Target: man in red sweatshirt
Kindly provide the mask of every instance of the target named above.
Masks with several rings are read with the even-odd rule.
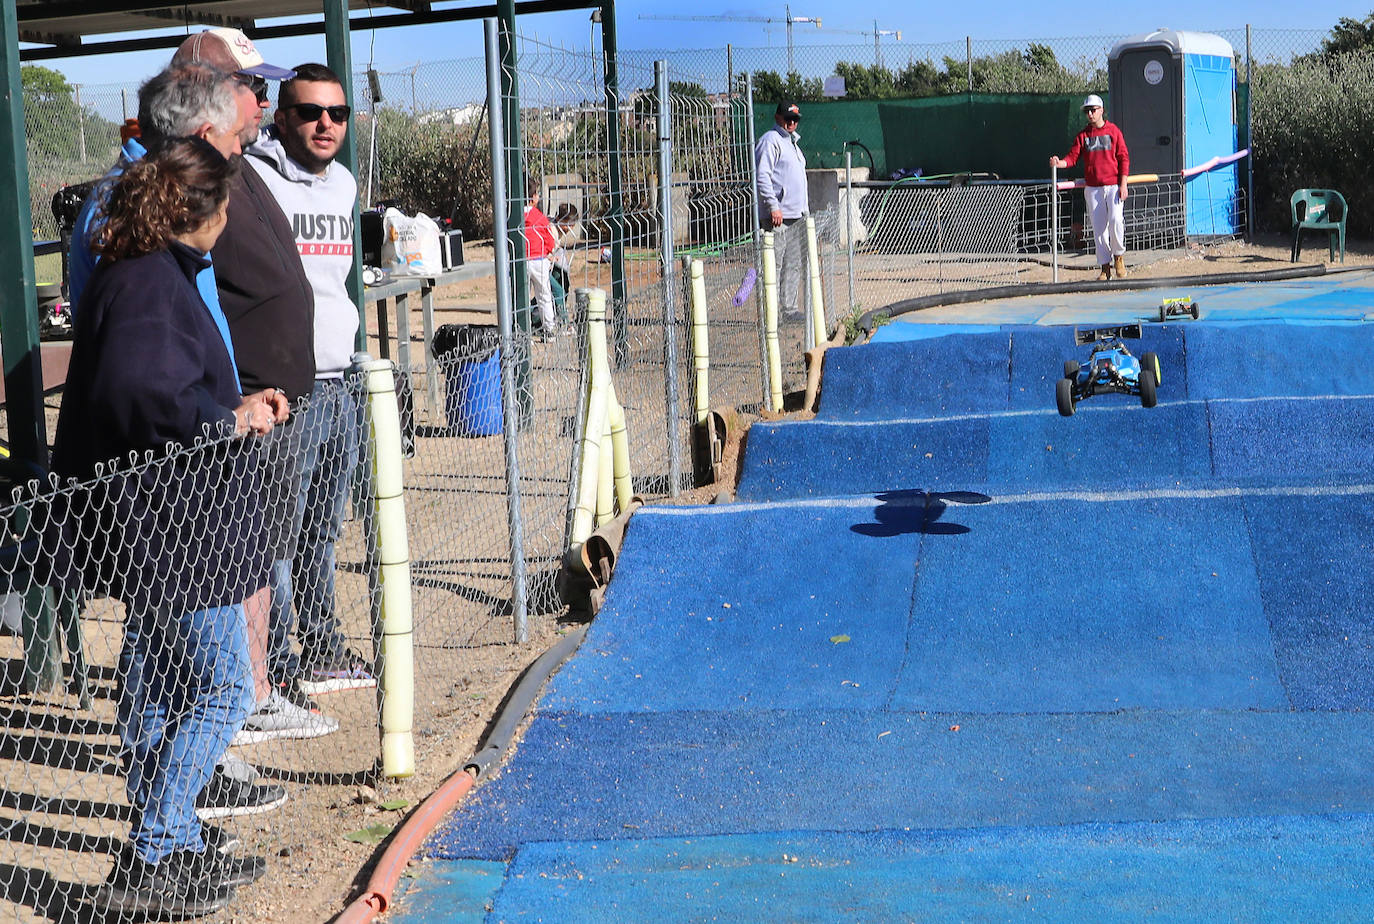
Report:
[[[1105,119],[1101,97],[1093,93],[1085,99],[1082,107],[1089,123],[1075,138],[1065,158],[1052,156],[1049,164],[1054,167],[1065,168],[1074,166],[1082,152],[1085,160],[1085,199],[1094,231],[1097,261],[1100,266],[1099,281],[1110,280],[1113,269],[1119,278],[1126,277],[1123,204],[1128,194],[1129,155],[1123,135],[1118,127]]]

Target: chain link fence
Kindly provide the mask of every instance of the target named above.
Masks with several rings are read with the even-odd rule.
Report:
[[[898,42],[883,36],[878,43],[819,44],[711,49],[621,50],[618,63],[631,74],[651,75],[653,61],[666,60],[674,81],[693,83],[710,94],[735,89],[742,74],[755,73],[755,99],[767,101],[782,92],[802,100],[821,100],[826,76],[845,75],[849,98],[922,96],[964,92],[1017,93],[1078,92],[1105,88],[1107,53],[1124,35],[1012,40],[968,40],[938,43]],[[480,58],[418,64],[405,70],[378,73],[381,99],[374,103],[366,73],[354,74],[360,188],[368,202],[390,200],[412,209],[423,207],[468,229],[490,228],[490,217],[480,191],[485,189],[484,77]],[[59,235],[49,200],[61,186],[101,176],[117,157],[120,125],[137,111],[137,83],[73,86],[63,83],[55,89],[26,85],[24,93],[34,239],[53,240]],[[1263,109],[1262,67],[1286,66],[1318,49],[1327,32],[1320,30],[1278,30],[1252,29],[1249,44],[1257,86],[1255,106]],[[1238,80],[1248,81],[1252,69],[1246,67],[1247,31],[1241,28],[1217,31],[1236,50]],[[600,56],[582,52],[589,68]],[[598,89],[580,103],[601,101]]]
[[[968,179],[935,181],[914,178],[888,182],[842,183],[838,242],[854,241],[839,272],[845,277],[856,309],[868,310],[902,300],[949,291],[1047,280],[1058,255],[1094,249],[1093,232],[1080,189],[1051,191],[1048,183]],[[1126,244],[1129,253],[1178,250],[1191,239],[1212,244],[1240,238],[1246,226],[1245,201],[1236,192],[1233,172],[1228,181],[1206,172],[1189,179],[1175,173],[1133,183],[1124,209]]]
[[[359,188],[370,203],[389,200],[490,234],[492,165],[518,157],[554,224],[557,248],[548,256],[553,324],[535,324],[530,282],[543,289],[522,214],[513,270],[522,318],[504,350],[490,328],[468,327],[436,335],[434,352],[398,367],[416,687],[414,724],[418,762],[449,758],[452,719],[474,711],[469,688],[493,668],[482,652],[512,644],[519,609],[545,617],[563,608],[554,577],[568,542],[576,438],[586,390],[585,347],[576,288],[599,287],[611,293],[612,379],[627,416],[635,491],[649,499],[673,498],[692,484],[691,332],[686,274],[690,260],[702,260],[709,314],[711,404],[756,412],[765,400],[750,108],[736,76],[786,66],[786,49],[621,54],[618,99],[604,106],[604,58],[519,37],[519,146],[491,155],[484,61],[443,62],[378,75],[379,99],[366,75],[355,75]],[[128,696],[160,684],[174,722],[188,712],[170,681],[182,668],[165,659],[167,638],[233,630],[233,623],[153,618],[207,609],[196,595],[243,563],[226,543],[238,530],[292,531],[291,515],[232,473],[297,471],[304,451],[287,430],[261,441],[214,440],[129,461],[82,485],[31,484],[1,514],[9,533],[0,560],[0,649],[8,666],[0,696],[1,824],[0,895],[36,919],[61,919],[103,880],[131,824],[129,754],[155,758],[167,736],[157,717],[139,734]],[[928,188],[873,183],[816,214],[828,331],[857,309],[942,289],[1009,282],[1046,252],[1056,224],[1062,238],[1087,233],[1073,221],[1075,193],[1063,193],[1053,220],[1046,188],[1000,185]],[[367,685],[327,697],[322,712],[253,714],[236,748],[191,762],[224,793],[241,783],[290,797],[252,836],[254,852],[290,851],[294,831],[361,783],[376,783],[378,700]],[[344,438],[313,458],[355,477],[329,567],[298,572],[293,590],[299,606],[333,595],[341,642],[367,664],[377,656],[377,558],[366,501],[373,455],[364,417],[344,415],[360,464]],[[136,86],[81,87],[64,110],[61,92],[24,96],[31,124],[78,125],[73,148],[53,147],[31,129],[29,147],[36,239],[57,236],[48,202],[54,187],[99,176],[116,159],[119,123],[135,108]],[[882,43],[876,53],[883,68],[918,64],[957,76],[955,62],[1031,53],[1010,42],[909,46]],[[266,599],[248,591],[237,611],[250,658],[232,663],[233,679],[263,700]],[[802,389],[809,335],[802,319],[783,318],[781,334],[784,392]],[[843,61],[871,61],[871,46],[792,52],[803,80],[819,80]],[[1039,42],[1086,81],[1078,60],[1104,59],[1114,39]],[[1318,33],[1256,33],[1256,57],[1291,58],[1321,39]],[[1133,186],[1149,213],[1177,206],[1182,178],[1162,178],[1156,194]],[[152,606],[149,591],[195,576],[174,609]],[[502,412],[503,367],[515,373],[517,418],[510,433]],[[666,60],[668,135],[660,142],[661,96],[654,60]],[[1131,226],[1139,247],[1153,245],[1149,221]],[[322,499],[306,511],[329,526],[333,510]],[[343,390],[361,408],[361,378],[351,375]],[[503,213],[524,202],[524,190],[509,190]],[[132,498],[144,503],[139,517],[121,515]],[[200,814],[222,821],[208,796]]]

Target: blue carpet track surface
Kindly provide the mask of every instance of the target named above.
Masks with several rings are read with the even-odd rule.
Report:
[[[1054,413],[1052,391],[1073,332],[1045,327],[1000,327],[829,352],[822,414],[814,421],[754,425],[736,505],[644,509],[633,519],[608,595],[580,650],[550,682],[515,753],[425,845],[438,873],[404,902],[395,920],[725,920],[758,921],[1273,919],[1364,921],[1374,914],[1374,621],[1369,615],[1374,534],[1374,368],[1365,368],[1374,337],[1363,324],[1203,324],[1150,327],[1140,348],[1158,351],[1165,372],[1159,408],[1095,397],[1069,420]],[[1321,298],[1320,288],[1288,286],[1305,298]]]

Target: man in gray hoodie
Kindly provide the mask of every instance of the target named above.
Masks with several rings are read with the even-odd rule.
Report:
[[[300,540],[289,572],[290,593],[273,593],[268,661],[275,682],[290,683],[293,679],[307,695],[375,685],[370,662],[346,646],[335,608],[335,545],[341,533],[352,472],[356,464],[361,419],[356,397],[349,392],[344,376],[352,357],[360,315],[345,288],[353,262],[353,225],[357,210],[357,185],[351,173],[335,159],[346,135],[350,114],[341,79],[325,65],[311,63],[295,67],[296,76],[282,83],[273,124],[246,153],[245,160],[269,188],[291,226],[297,250],[313,293],[315,378],[307,409],[296,426],[302,431],[301,486],[295,513]],[[298,660],[289,638],[294,628],[301,650]]]

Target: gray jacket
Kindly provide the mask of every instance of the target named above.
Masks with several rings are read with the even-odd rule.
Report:
[[[785,219],[801,218],[808,210],[808,199],[805,158],[798,144],[798,136],[775,123],[774,128],[761,137],[755,147],[760,216],[767,228],[767,219],[772,211],[780,211]]]

